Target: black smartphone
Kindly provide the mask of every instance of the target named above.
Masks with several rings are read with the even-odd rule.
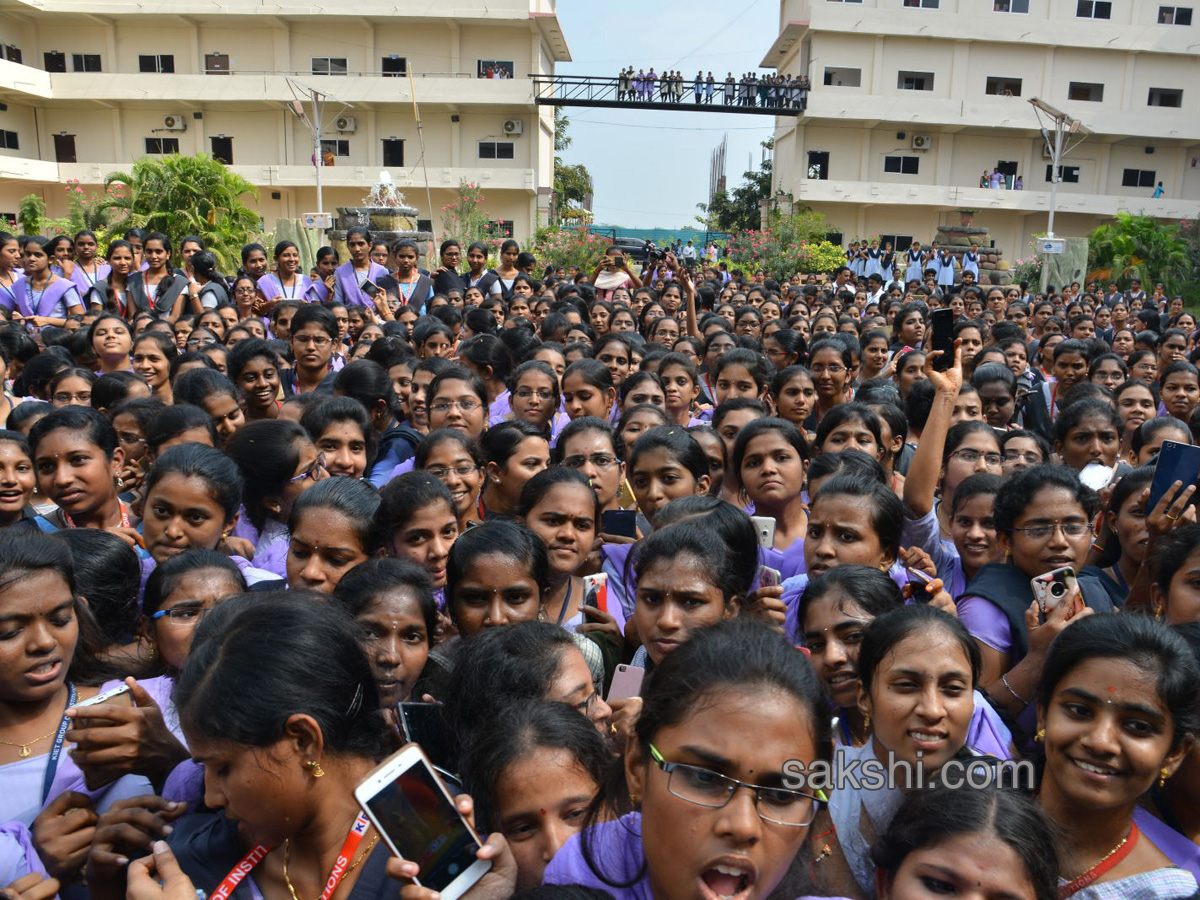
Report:
[[[441,705],[435,703],[403,702],[397,705],[397,710],[400,727],[406,741],[418,744],[433,764],[440,769],[452,771],[455,764],[445,720],[441,710]]]
[[[637,537],[636,510],[607,510],[602,513],[602,529],[603,533],[615,536],[633,538]]]
[[[930,349],[934,351],[943,351],[942,355],[934,359],[933,366],[935,371],[946,371],[953,367],[954,361],[954,312],[948,308],[940,308],[932,311],[930,315],[931,322],[930,326],[931,336],[929,343]]]
[[[1195,483],[1200,476],[1200,447],[1171,441],[1164,441],[1159,452],[1146,509],[1146,513],[1150,512],[1176,481],[1182,482],[1183,488]],[[1197,501],[1193,496],[1192,503]]]

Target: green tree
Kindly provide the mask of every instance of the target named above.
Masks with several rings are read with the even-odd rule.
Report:
[[[260,213],[243,202],[243,197],[258,198],[258,188],[205,153],[187,157],[173,154],[158,159],[144,158],[137,160],[129,173],[110,173],[105,180],[105,187],[118,189],[106,206],[120,216],[117,228],[139,227],[175,235],[193,234],[202,238],[225,271],[233,271],[240,263],[240,248],[262,229]]]
[[[1163,283],[1169,294],[1181,293],[1195,281],[1195,272],[1188,253],[1188,240],[1177,223],[1164,223],[1150,216],[1118,212],[1112,222],[1098,227],[1089,237],[1089,271],[1108,269],[1112,279],[1126,286],[1129,279],[1138,278],[1145,284]]]
[[[760,201],[767,199],[771,196],[773,170],[771,157],[767,156],[758,170],[743,172],[743,183],[731,191],[717,191],[709,204],[696,204],[704,215],[696,217],[698,221],[708,229],[722,231],[743,231],[756,230],[761,227]],[[769,151],[773,149],[773,139],[768,139],[760,146]]]
[[[588,196],[592,194],[592,179],[586,167],[581,164],[569,165],[564,162],[560,154],[570,146],[573,140],[568,133],[570,122],[561,107],[555,107],[554,113],[555,129],[554,186],[554,200],[552,210],[552,222],[556,223],[564,218],[579,218],[579,212]],[[575,210],[575,214],[568,214],[568,210]]]

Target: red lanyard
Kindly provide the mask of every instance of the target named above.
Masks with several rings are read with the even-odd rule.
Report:
[[[131,521],[125,504],[118,501],[119,508],[121,516],[121,527],[128,528],[132,527]],[[68,528],[73,529],[78,527],[71,516],[63,509],[62,514],[63,520]]]
[[[1059,887],[1058,896],[1064,900],[1095,882],[1129,856],[1134,849],[1138,841],[1140,833],[1135,823],[1131,825],[1131,830],[1126,839],[1106,857],[1090,869],[1072,881]]]
[[[370,824],[365,814],[360,812],[353,823],[329,875],[320,900],[330,900],[344,876]],[[259,844],[242,858],[209,896],[209,900],[227,900],[243,879],[252,872],[256,865],[270,853],[272,848]]]

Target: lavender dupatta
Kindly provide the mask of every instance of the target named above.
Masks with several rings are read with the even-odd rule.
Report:
[[[61,300],[67,311],[73,306],[84,307],[77,288],[71,280],[59,277],[48,284],[41,297],[36,310],[31,305],[31,293],[28,278],[16,283],[14,291],[15,310],[25,317],[38,316],[45,317],[50,315]],[[0,302],[12,309],[6,301],[7,297],[0,297]],[[74,302],[70,300],[69,294],[74,294]]]
[[[372,299],[365,294],[360,288],[355,274],[354,263],[350,261],[339,266],[335,271],[335,276],[342,288],[342,295],[347,305],[365,306],[370,307],[374,305]],[[378,279],[389,274],[385,268],[372,261],[369,265],[368,278],[378,285]]]

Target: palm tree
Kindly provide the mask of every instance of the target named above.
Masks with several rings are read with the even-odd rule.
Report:
[[[1176,224],[1164,224],[1149,216],[1136,216],[1126,212],[1118,212],[1111,223],[1099,227],[1089,237],[1089,270],[1110,268],[1112,279],[1123,282],[1136,277],[1148,286],[1161,281],[1170,293],[1178,293],[1191,276],[1191,269],[1186,250],[1186,243]]]
[[[145,158],[137,160],[129,173],[113,172],[104,179],[106,188],[117,185],[120,189],[108,207],[124,215],[117,228],[139,227],[174,235],[193,234],[202,238],[225,271],[233,271],[241,264],[240,248],[262,229],[261,217],[257,211],[244,204],[243,196],[258,200],[258,190],[255,186],[207,154],[188,156],[173,154],[157,159]]]

